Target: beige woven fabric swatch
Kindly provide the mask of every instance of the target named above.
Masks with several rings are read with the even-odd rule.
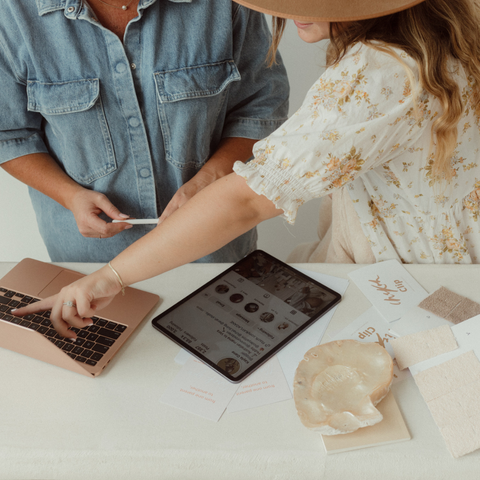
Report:
[[[444,287],[441,287],[422,301],[418,306],[425,310],[429,311],[440,317],[444,318],[456,324],[480,314],[480,304],[476,303],[469,299],[453,292]]]
[[[410,366],[441,354],[454,350],[459,347],[449,325],[443,325],[443,326],[390,340],[394,352],[398,367],[402,370]]]

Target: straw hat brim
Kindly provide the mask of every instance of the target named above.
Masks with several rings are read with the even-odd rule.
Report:
[[[399,11],[407,9],[425,1],[423,0],[234,0],[235,2],[251,9],[273,16],[297,20],[302,20],[311,22],[330,21],[350,21],[374,18],[395,13]]]

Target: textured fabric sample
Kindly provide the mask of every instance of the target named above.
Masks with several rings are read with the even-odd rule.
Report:
[[[461,355],[429,369],[425,370],[414,376],[417,385],[440,431],[448,449],[455,458],[464,455],[480,448],[480,414],[479,410],[480,386],[480,363],[473,350]]]
[[[433,357],[456,349],[458,345],[449,325],[444,325],[436,328],[397,338],[390,341],[394,351],[398,367],[402,370],[410,366]]]
[[[480,314],[480,304],[474,302],[467,298],[464,298],[450,314],[445,318],[455,324],[456,324]]]
[[[444,287],[441,287],[422,301],[418,306],[425,310],[429,311],[456,324],[480,314],[480,304],[476,303],[469,299],[453,292]]]
[[[466,353],[445,362],[441,364],[423,371],[414,376],[417,385],[421,392],[424,399],[428,402],[453,391],[458,391],[462,386],[471,384],[480,381],[480,363],[472,350]],[[478,399],[477,401],[477,409],[478,407]]]

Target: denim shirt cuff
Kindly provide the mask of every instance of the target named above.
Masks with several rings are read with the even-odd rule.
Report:
[[[223,131],[222,137],[237,137],[255,139],[262,139],[266,137],[281,126],[285,122],[287,118],[281,119],[266,119],[244,118],[238,118],[227,122]]]
[[[40,134],[36,133],[28,137],[1,141],[0,142],[0,164],[1,164],[19,157],[30,154],[39,153],[49,153]]]

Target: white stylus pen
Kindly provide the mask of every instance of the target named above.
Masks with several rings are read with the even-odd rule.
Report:
[[[126,223],[134,225],[143,224],[158,224],[158,218],[156,219],[135,219],[117,220],[113,220],[112,223]]]

